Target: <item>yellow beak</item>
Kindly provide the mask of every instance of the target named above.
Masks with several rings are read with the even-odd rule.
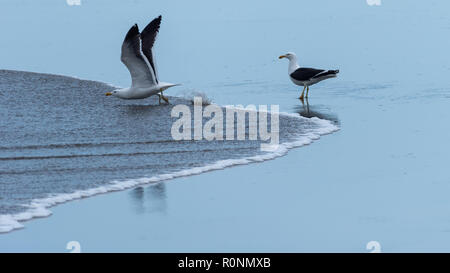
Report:
[[[113,94],[110,92],[105,93],[106,96],[111,96]]]
[[[283,55],[279,56],[279,59],[285,58],[286,56],[287,55]]]

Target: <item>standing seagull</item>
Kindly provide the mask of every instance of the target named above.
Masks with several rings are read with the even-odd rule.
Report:
[[[336,77],[340,70],[328,70],[328,71],[320,69],[308,68],[300,68],[297,62],[297,56],[293,53],[287,53],[287,54],[279,56],[279,59],[285,58],[289,59],[288,73],[292,82],[297,85],[304,86],[300,99],[303,100],[305,89],[307,89],[306,98],[308,98],[309,90],[309,86],[310,86],[323,80]]]
[[[152,48],[161,24],[161,15],[150,22],[140,34],[137,24],[131,27],[126,36],[122,45],[121,54],[121,60],[129,70],[132,80],[132,84],[130,88],[119,89],[106,93],[106,96],[115,96],[122,99],[143,99],[156,94],[159,96],[159,103],[161,103],[161,98],[169,103],[168,99],[163,95],[163,91],[178,84],[165,83],[158,80],[155,64],[152,52]]]

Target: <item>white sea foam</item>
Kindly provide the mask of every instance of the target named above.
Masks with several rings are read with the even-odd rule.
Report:
[[[280,144],[276,150],[265,154],[237,159],[220,160],[214,163],[203,166],[155,176],[142,178],[117,181],[113,181],[109,184],[90,189],[77,191],[72,193],[68,193],[52,195],[46,198],[32,200],[28,207],[27,211],[15,214],[0,215],[0,233],[8,232],[25,227],[21,222],[35,218],[51,216],[52,212],[48,209],[53,206],[73,200],[89,197],[100,194],[129,189],[137,186],[164,181],[180,177],[200,174],[209,171],[218,170],[237,165],[241,165],[270,160],[285,155],[289,149],[302,146],[307,145],[324,135],[337,131],[339,128],[330,121],[321,119],[315,117],[307,119],[296,114],[286,113],[279,113],[282,115],[308,120],[314,122],[317,127],[306,134],[301,134],[296,140],[289,142]]]

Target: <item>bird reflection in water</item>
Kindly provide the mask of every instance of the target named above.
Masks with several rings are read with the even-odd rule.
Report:
[[[308,98],[300,99],[302,103],[302,105],[300,106],[296,106],[294,107],[294,111],[304,117],[309,118],[316,117],[318,118],[332,121],[335,124],[339,125],[340,123],[339,119],[336,114],[332,113],[327,113],[322,110],[317,110],[317,107],[311,107],[309,103]]]
[[[144,187],[138,187],[132,190],[131,195],[135,204],[136,211],[139,213],[155,213],[153,212],[165,213],[167,208],[166,197],[166,189],[165,183],[161,182],[156,184]]]

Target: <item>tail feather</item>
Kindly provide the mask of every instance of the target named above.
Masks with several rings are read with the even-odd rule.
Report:
[[[339,72],[339,70],[327,70],[329,71],[325,71],[314,76],[313,78],[325,77],[326,76],[331,77],[336,76]]]

